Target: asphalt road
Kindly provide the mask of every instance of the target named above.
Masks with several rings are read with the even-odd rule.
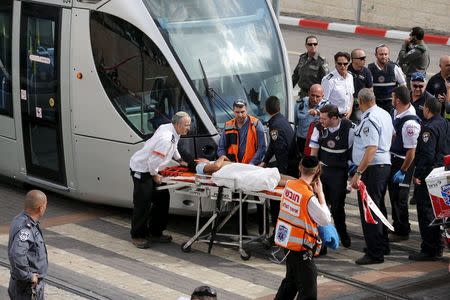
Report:
[[[291,73],[297,63],[299,54],[305,51],[304,43],[305,39],[308,35],[316,35],[319,40],[319,53],[326,58],[329,64],[331,70],[334,69],[333,57],[336,52],[341,51],[346,51],[350,53],[352,49],[359,48],[364,49],[368,58],[366,65],[375,61],[374,50],[377,45],[383,44],[387,44],[391,50],[390,53],[391,60],[395,61],[402,44],[401,40],[371,37],[353,34],[328,31],[305,29],[286,26],[282,26],[282,34],[288,51]],[[432,44],[428,44],[431,55],[430,65],[427,71],[428,75],[431,76],[439,71],[438,65],[440,56],[446,54],[450,54],[450,46]]]

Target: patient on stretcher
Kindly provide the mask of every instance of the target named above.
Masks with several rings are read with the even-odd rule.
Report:
[[[235,163],[228,160],[227,156],[221,156],[215,161],[211,161],[202,158],[195,160],[196,164],[196,173],[200,175],[212,175],[213,182],[220,186],[226,186],[230,188],[239,189],[246,191],[273,190],[278,186],[285,186],[287,181],[295,178],[285,175],[280,174],[276,168],[264,168],[248,164]]]

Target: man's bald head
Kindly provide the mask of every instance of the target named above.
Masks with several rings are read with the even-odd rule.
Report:
[[[30,211],[33,212],[37,211],[40,207],[45,206],[46,206],[47,201],[47,197],[46,196],[42,191],[38,190],[31,190],[26,195],[24,207],[26,211]]]
[[[450,75],[450,55],[443,55],[440,57],[439,66],[441,70],[441,75],[445,78],[449,77]]]

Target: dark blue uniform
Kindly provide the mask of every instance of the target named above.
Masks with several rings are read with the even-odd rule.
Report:
[[[280,113],[277,113],[270,118],[268,122],[270,141],[267,151],[264,158],[264,161],[267,165],[274,155],[276,159],[275,165],[281,174],[287,174],[293,176],[298,177],[298,163],[296,160],[296,145],[294,141],[295,136],[294,131],[286,117]],[[275,227],[278,217],[280,202],[281,201],[271,200],[270,203],[272,223]]]
[[[414,107],[416,111],[417,116],[423,121],[424,120],[423,109],[425,102],[428,98],[435,98],[429,92],[425,91],[423,95],[420,98],[415,101],[411,101],[411,103]]]
[[[11,299],[32,299],[32,286],[31,281],[33,272],[39,274],[39,282],[35,289],[36,293],[35,299],[44,299],[44,283],[43,279],[46,277],[48,268],[47,251],[41,230],[39,226],[39,222],[34,220],[24,212],[15,217],[12,222],[10,227],[8,247],[8,254],[11,267],[11,278],[9,284],[8,292]]]
[[[443,246],[441,238],[439,226],[427,226],[434,220],[434,216],[425,179],[434,168],[443,166],[443,157],[450,152],[448,144],[450,135],[449,124],[441,115],[436,115],[424,122],[418,141],[416,152],[416,168],[414,174],[415,177],[421,180],[421,184],[415,187],[415,193],[417,201],[417,207],[419,227],[422,239],[421,252],[432,257],[440,256],[442,254]]]

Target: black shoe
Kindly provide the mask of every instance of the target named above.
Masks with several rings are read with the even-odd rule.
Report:
[[[409,260],[418,261],[437,261],[441,259],[442,257],[442,255],[438,256],[440,255],[433,256],[423,252],[418,252],[420,253],[409,255]]]
[[[385,249],[383,253],[383,255],[390,255],[391,251],[389,247],[388,249]],[[367,254],[368,251],[367,247],[364,247],[363,250],[363,252]]]
[[[409,239],[409,234],[403,235],[398,234],[394,233],[390,233],[389,236],[389,241],[392,242],[397,242],[404,241]]]
[[[132,241],[133,245],[140,249],[146,249],[150,247],[150,243],[147,239],[141,238],[132,238]]]
[[[382,263],[384,262],[384,258],[379,259],[371,257],[366,254],[365,255],[355,261],[356,264],[361,265],[378,264]]]
[[[349,248],[351,245],[351,240],[349,236],[347,235],[349,234],[345,235],[341,238],[341,242],[342,246],[346,247],[344,248]]]
[[[158,236],[152,235],[148,237],[148,239],[150,242],[163,243],[170,243],[172,240],[172,236],[170,235],[160,234],[162,235]]]

